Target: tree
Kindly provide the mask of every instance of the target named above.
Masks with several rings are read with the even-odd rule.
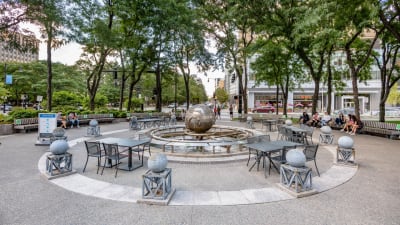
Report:
[[[397,42],[386,32],[381,35],[380,41],[381,40],[379,52],[376,52],[373,56],[378,67],[380,71],[381,90],[380,94],[379,109],[379,121],[384,122],[385,120],[385,104],[393,90],[393,87],[397,86],[397,82],[400,80],[399,67],[396,63],[400,48],[400,43]]]
[[[29,11],[28,18],[35,23],[40,26],[42,37],[46,39],[47,61],[47,106],[49,112],[52,108],[52,81],[53,77],[52,64],[52,58],[51,51],[53,48],[57,48],[64,44],[65,40],[59,38],[64,34],[63,27],[65,24],[65,13],[64,9],[68,8],[67,3],[69,1],[49,0],[32,0],[31,6],[34,10]]]
[[[22,0],[10,0],[6,1],[0,1],[0,41],[7,43],[4,47],[9,48],[23,52],[31,51],[36,53],[38,51],[38,47],[36,44],[36,39],[34,33],[28,30],[21,27],[20,24],[24,22],[30,22],[29,17],[27,16],[30,12],[35,11],[35,7],[30,7],[35,5],[38,3],[36,1]],[[20,34],[24,34],[24,42],[20,42]]]
[[[303,62],[309,73],[303,76],[310,76],[314,83],[314,89],[312,107],[312,111],[316,111],[317,104],[321,79],[324,73],[324,67],[327,56],[327,52],[331,46],[332,36],[331,32],[326,32],[324,26],[327,24],[324,18],[320,18],[320,22],[313,12],[320,5],[318,1],[298,1],[284,0],[279,2],[279,4],[272,0],[265,0],[263,4],[254,8],[253,13],[257,19],[257,34],[265,36],[267,38],[272,38],[281,42],[286,43],[286,48],[295,53]]]
[[[210,1],[200,1],[203,11],[203,16],[206,21],[209,28],[208,32],[212,38],[216,40],[217,54],[219,62],[223,63],[226,68],[230,73],[234,73],[238,79],[239,89],[239,106],[238,110],[241,115],[242,111],[247,114],[247,92],[248,70],[247,72],[248,49],[250,45],[254,40],[256,22],[253,16],[251,16],[252,8],[257,7],[257,3],[250,1],[222,1],[212,0]],[[244,102],[242,110],[242,101]]]
[[[259,84],[265,82],[271,86],[276,85],[277,89],[276,96],[276,106],[279,107],[278,98],[280,88],[283,98],[283,114],[287,116],[287,103],[289,90],[293,89],[296,85],[296,83],[301,83],[301,76],[303,72],[300,61],[293,51],[286,48],[286,44],[270,38],[266,40],[261,39],[257,41],[257,44],[253,46],[256,51],[257,58],[255,62],[251,64],[252,67],[255,71],[256,83]],[[278,115],[278,110],[276,112]]]
[[[217,88],[216,91],[215,95],[217,100],[222,104],[227,102],[229,97],[228,93],[223,89],[221,88]]]
[[[69,9],[69,19],[70,38],[82,45],[84,45],[84,52],[77,64],[86,76],[86,82],[89,98],[89,108],[94,111],[95,105],[95,99],[101,80],[103,76],[103,72],[106,68],[107,58],[116,48],[117,41],[115,35],[115,31],[113,26],[115,14],[115,6],[113,0],[104,0],[104,4],[101,4],[93,0],[74,0],[74,4]]]
[[[369,70],[371,63],[371,55],[373,47],[379,35],[382,31],[382,28],[375,29],[373,25],[376,20],[374,17],[376,9],[374,6],[373,1],[366,1],[362,0],[352,1],[341,0],[337,2],[335,14],[335,29],[342,32],[341,37],[343,47],[346,54],[346,58],[351,77],[354,103],[356,116],[360,119],[360,110],[359,101],[358,84],[359,80],[365,80],[369,78]],[[361,36],[368,28],[373,29],[371,39],[362,39]],[[348,17],[348,15],[353,15],[352,17]]]
[[[384,1],[379,1],[379,18],[385,28],[393,35],[396,40],[397,38],[397,42],[400,42],[400,5],[399,1],[395,0],[388,0]]]
[[[170,58],[176,65],[176,66],[183,77],[186,93],[186,107],[189,108],[190,94],[190,84],[191,78],[190,63],[193,62],[202,70],[207,70],[210,57],[210,55],[205,47],[205,33],[204,35],[205,28],[198,16],[196,8],[192,8],[184,1],[180,4],[174,4],[171,6],[174,10],[171,11],[176,13],[174,22],[177,23],[173,26],[172,32],[173,34],[171,43],[173,46],[170,53]]]

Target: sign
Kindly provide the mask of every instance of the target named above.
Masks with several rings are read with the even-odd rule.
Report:
[[[39,137],[41,133],[52,133],[53,131],[57,126],[57,114],[55,113],[39,113],[39,130],[38,128],[39,135]]]
[[[43,96],[39,96],[38,94],[36,101],[41,102],[42,102],[43,98]]]
[[[5,84],[12,84],[12,75],[11,74],[7,74],[5,78]]]

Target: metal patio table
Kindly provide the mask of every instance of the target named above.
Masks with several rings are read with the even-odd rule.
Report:
[[[149,144],[149,140],[147,139],[138,140],[126,138],[120,138],[108,137],[110,138],[106,138],[98,140],[99,142],[109,144],[116,144],[119,146],[124,147],[128,147],[128,165],[124,167],[120,167],[119,169],[130,171],[134,170],[143,166],[143,157],[144,149],[142,152],[141,160],[141,164],[139,164],[135,166],[133,164],[132,156],[133,148],[136,147],[140,147],[138,146]]]
[[[266,162],[265,157],[267,157],[268,158],[270,163],[270,167],[273,166],[279,174],[279,170],[278,168],[272,160],[271,157],[271,153],[277,152],[281,152],[281,154],[285,154],[285,149],[294,148],[298,146],[302,146],[304,144],[289,141],[279,140],[277,141],[262,142],[258,142],[247,144],[244,145],[249,149],[253,149],[261,153],[257,155],[256,161],[250,168],[249,170],[250,172],[257,163],[257,170],[259,169],[259,165],[262,157],[263,162],[265,177],[267,176],[266,172],[267,174],[265,163]]]

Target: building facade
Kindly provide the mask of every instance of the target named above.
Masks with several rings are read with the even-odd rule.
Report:
[[[16,62],[25,63],[29,62],[36,61],[40,58],[39,57],[38,51],[28,50],[30,49],[34,49],[38,50],[39,46],[39,40],[30,36],[28,36],[18,33],[14,34],[13,34],[12,38],[15,43],[23,48],[29,45],[29,49],[27,48],[23,51],[9,45],[10,44],[6,41],[0,41],[0,62]],[[5,37],[4,39],[10,39],[6,37]]]
[[[256,84],[255,77],[249,65],[248,66],[249,75],[246,94],[248,98],[248,112],[259,106],[270,104],[276,106],[277,102],[278,102],[279,107],[282,107],[281,103],[283,98],[281,94],[278,95],[278,101],[276,97],[277,94],[276,85],[271,86],[266,83]],[[360,108],[360,113],[367,113],[372,111],[379,110],[379,102],[381,89],[380,74],[378,67],[374,64],[371,68],[371,77],[369,80],[360,82],[358,84]],[[312,108],[312,99],[315,87],[314,82],[309,82],[300,85],[288,93],[288,110],[300,111]],[[335,90],[333,87],[333,92],[331,95],[332,102],[331,107],[331,111],[346,108],[354,108],[353,90],[350,78],[343,77],[342,82],[346,85],[340,90]],[[230,102],[238,105],[239,87],[238,80],[235,74],[225,74],[226,89],[230,96]],[[317,109],[320,111],[326,110],[327,100],[328,100],[327,91],[327,87],[321,83],[319,92]],[[333,65],[337,67],[344,67],[344,53],[337,53],[333,59]]]

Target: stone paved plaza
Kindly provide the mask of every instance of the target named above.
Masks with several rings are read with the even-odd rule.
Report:
[[[84,146],[81,141],[86,132],[86,126],[76,129],[67,129],[68,140],[76,142],[68,151],[74,155],[73,168],[77,170],[77,174],[49,181],[42,176],[43,168],[43,158],[48,150],[48,146],[35,146],[37,133],[17,134],[1,137],[0,156],[0,224],[182,224],[400,224],[400,189],[398,185],[400,178],[397,168],[400,163],[400,140],[394,140],[368,135],[358,135],[354,137],[358,169],[343,181],[330,187],[327,182],[344,177],[347,170],[334,170],[334,156],[331,152],[337,145],[320,145],[317,162],[322,177],[314,176],[315,186],[322,191],[314,195],[298,199],[280,193],[276,187],[280,177],[276,171],[271,171],[271,175],[265,178],[262,169],[249,171],[246,165],[247,153],[237,155],[234,160],[222,163],[186,163],[170,162],[168,167],[172,168],[172,184],[176,191],[169,206],[137,204],[136,199],[140,197],[142,175],[147,170],[146,163],[144,167],[130,172],[120,171],[114,179],[114,169],[105,169],[103,176],[96,174],[96,159],[90,159],[85,173],[82,172],[86,157]],[[110,136],[121,137],[131,137],[135,135],[135,131],[128,131],[126,121],[112,124],[101,124],[102,138]],[[243,127],[246,123],[232,122],[223,113],[223,120],[217,120],[217,124]],[[338,137],[346,134],[334,131],[336,144]],[[317,143],[319,131],[315,131],[313,140]],[[270,132],[272,139],[276,138],[276,132]],[[255,128],[261,132],[261,126],[257,124]],[[312,161],[309,166],[314,169]],[[107,186],[103,191],[101,185]],[[152,148],[152,152],[160,151]]]

